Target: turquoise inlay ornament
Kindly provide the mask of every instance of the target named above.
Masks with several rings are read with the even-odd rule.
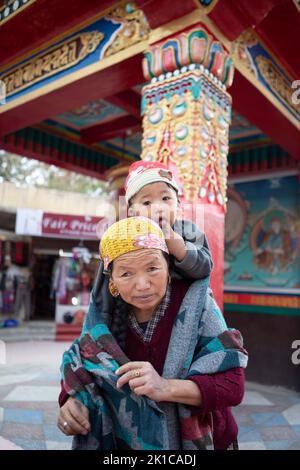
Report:
[[[135,11],[134,6],[131,2],[127,4],[126,5],[126,12],[129,14],[133,13]]]
[[[201,158],[206,159],[207,157],[207,151],[205,149],[201,149],[200,154]]]
[[[163,109],[158,107],[154,109],[149,116],[149,122],[152,124],[157,124],[162,120],[163,116]]]
[[[215,194],[213,192],[209,192],[208,198],[211,203],[213,203],[215,200]]]
[[[205,128],[201,128],[200,133],[201,136],[204,141],[207,141],[209,138],[209,134]]]
[[[184,115],[187,109],[187,104],[183,99],[182,101],[174,105],[172,112],[175,117],[178,117]]]
[[[200,198],[204,198],[206,195],[207,190],[205,189],[207,188],[203,187],[200,189],[199,197],[200,195]]]
[[[227,144],[220,142],[219,145],[219,150],[222,155],[227,155],[228,148]]]
[[[218,117],[218,124],[220,128],[226,130],[228,128],[228,124],[225,118],[222,115]]]
[[[175,131],[175,135],[178,140],[182,140],[186,138],[188,134],[188,127],[186,125],[180,124],[176,126]]]
[[[156,135],[148,135],[150,136],[146,137],[146,141],[147,145],[153,145],[156,141]]]
[[[177,151],[178,156],[181,157],[185,156],[187,152],[187,147],[185,146],[180,146]]]
[[[208,121],[210,121],[212,120],[214,116],[214,112],[213,111],[210,107],[205,104],[203,106],[203,114],[204,118]]]

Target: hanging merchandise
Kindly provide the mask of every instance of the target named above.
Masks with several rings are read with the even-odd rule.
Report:
[[[56,323],[60,324],[82,326],[90,301],[90,294],[97,265],[97,260],[92,255],[89,250],[81,245],[73,249],[71,253],[60,251],[60,257],[57,261],[54,267],[52,279],[53,279],[52,291],[56,299]]]
[[[0,283],[1,299],[1,313],[5,315],[13,314],[14,310],[14,306],[17,284],[17,273],[18,275],[17,267],[12,264],[10,255],[5,255],[4,261],[1,273]]]
[[[15,317],[22,321],[24,320],[26,321],[30,320],[31,308],[31,292],[29,278],[29,269],[23,269],[20,273],[17,278],[17,282],[15,298],[14,311]]]

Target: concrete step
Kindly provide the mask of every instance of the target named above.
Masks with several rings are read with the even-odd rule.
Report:
[[[56,325],[54,321],[50,322],[34,321],[23,323],[16,327],[4,328],[0,328],[0,339],[7,342],[17,341],[36,340],[55,340]]]

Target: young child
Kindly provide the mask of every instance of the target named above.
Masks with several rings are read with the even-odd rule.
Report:
[[[129,173],[125,183],[125,196],[128,207],[128,216],[142,216],[150,218],[159,224],[165,235],[166,241],[170,255],[170,262],[171,274],[187,278],[196,279],[200,279],[208,276],[212,269],[212,261],[210,252],[207,241],[203,233],[190,221],[177,219],[180,202],[178,195],[178,187],[175,179],[171,171],[164,165],[159,163],[139,161],[132,164],[129,169]]]
[[[205,235],[189,220],[177,220],[179,208],[178,186],[172,173],[165,165],[154,162],[139,161],[132,164],[129,169],[129,173],[125,183],[125,196],[128,207],[128,216],[142,216],[151,218],[159,224],[164,232],[170,256],[170,274],[172,278],[200,279],[206,277],[210,274],[213,265],[210,250]],[[109,290],[108,277],[103,274],[103,263],[101,260],[92,294],[91,302],[96,308],[90,308],[85,321],[86,327],[91,328],[97,321],[98,310],[103,316],[109,318],[115,301]]]

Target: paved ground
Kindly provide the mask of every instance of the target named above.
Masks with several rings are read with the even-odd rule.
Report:
[[[69,344],[50,341],[28,341],[26,342],[11,342],[6,345],[6,364],[3,366],[3,351],[0,343],[0,449],[7,449],[18,446],[24,449],[70,449],[72,439],[65,436],[57,429],[56,424],[58,410],[57,399],[59,391],[59,367],[62,353]],[[300,449],[300,394],[280,388],[262,386],[252,383],[247,383],[246,392],[243,402],[234,412],[239,428],[239,441],[241,449]]]
[[[24,449],[70,449],[71,439],[60,432],[56,425],[58,410],[57,398],[60,390],[59,382],[60,378],[59,369],[62,353],[69,344],[50,341],[28,341],[26,342],[11,342],[6,344],[6,365],[0,365],[0,436],[5,439]],[[2,446],[9,445],[6,441]]]

